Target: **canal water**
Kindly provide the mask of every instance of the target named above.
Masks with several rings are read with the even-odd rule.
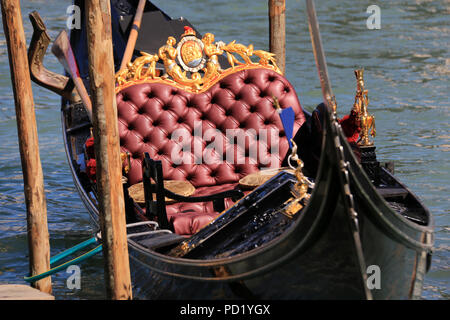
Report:
[[[448,23],[450,4],[449,0],[359,1],[315,1],[331,80],[338,104],[338,113],[341,117],[351,109],[355,91],[354,68],[364,67],[366,84],[370,99],[369,111],[376,116],[377,137],[376,141],[379,161],[395,161],[396,175],[418,195],[434,215],[436,224],[435,248],[432,266],[425,280],[423,299],[448,299],[450,295],[449,242],[450,223],[449,212],[450,153],[449,92],[450,59],[449,52],[450,27]],[[28,272],[28,258],[26,228],[26,213],[13,98],[5,37],[1,29],[0,34],[0,283],[24,283],[23,278]],[[60,99],[54,94],[33,84],[41,156],[44,174],[47,201],[51,251],[53,255],[92,236],[90,218],[73,185],[63,145],[60,121]],[[245,1],[194,0],[174,1],[153,1],[172,17],[186,17],[201,33],[210,32],[216,34],[216,41],[221,40],[227,43],[235,39],[244,44],[253,44],[256,49],[268,50],[268,33],[267,0]],[[321,93],[310,42],[304,0],[287,0],[287,35],[286,76],[296,89],[303,107],[311,111],[321,100]],[[102,258],[100,254],[81,265],[81,289],[66,285],[69,274],[64,271],[52,277],[55,299],[105,299]],[[27,15],[36,9],[43,17],[52,40],[66,25],[66,11],[71,2],[59,0],[21,0],[27,42],[31,37],[33,31]],[[368,6],[375,4],[381,8],[380,29],[369,29],[366,22],[371,14],[366,12]],[[45,61],[46,68],[63,73],[62,68],[55,57],[48,51]]]

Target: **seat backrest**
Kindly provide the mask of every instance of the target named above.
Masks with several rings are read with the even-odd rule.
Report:
[[[240,65],[217,73],[216,77],[208,83],[204,82],[188,87],[185,81],[182,86],[171,79],[147,76],[136,82],[136,67],[130,70],[134,78],[119,85],[117,91],[117,102],[121,150],[131,154],[131,167],[128,178],[131,185],[142,181],[141,163],[144,152],[148,152],[151,158],[162,161],[164,178],[171,180],[188,180],[196,187],[236,182],[246,175],[267,167],[279,167],[289,148],[278,112],[273,105],[273,96],[278,98],[281,108],[292,107],[295,113],[294,133],[306,121],[293,86],[272,65],[251,63]],[[208,64],[204,76],[208,76]]]

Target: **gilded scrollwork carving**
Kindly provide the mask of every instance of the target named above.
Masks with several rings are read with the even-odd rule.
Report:
[[[178,43],[174,37],[169,37],[166,43],[154,55],[143,52],[141,56],[137,58],[116,74],[117,90],[142,81],[165,82],[192,92],[198,92],[206,90],[219,80],[227,75],[242,69],[262,67],[271,69],[281,74],[273,54],[262,50],[254,50],[253,45],[246,46],[233,41],[227,44],[221,41],[215,42],[215,36],[211,33],[206,33],[202,39],[197,38],[194,29],[185,26],[185,31]],[[219,56],[226,54],[231,67],[223,70],[219,62]],[[159,72],[156,68],[158,62],[162,62],[164,66],[163,74],[159,77]],[[258,57],[259,61],[253,62],[251,57]],[[243,61],[238,61],[239,56]]]

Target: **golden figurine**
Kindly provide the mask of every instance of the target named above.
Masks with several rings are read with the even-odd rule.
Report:
[[[205,72],[205,78],[209,78],[218,72],[222,72],[223,71],[220,66],[218,59],[218,56],[222,55],[225,52],[220,48],[224,46],[223,42],[215,44],[214,43],[215,38],[213,34],[207,32],[202,39],[204,46],[204,51],[206,55],[209,59],[206,65]]]
[[[129,152],[123,153],[122,151],[120,154],[122,166],[123,166],[123,170],[125,174],[128,174],[131,168],[131,157]]]
[[[368,95],[368,90],[365,90],[363,77],[364,71],[363,69],[359,69],[355,70],[355,74],[357,81],[357,90],[355,98],[355,102],[353,107],[354,111],[358,114],[358,119],[360,122],[361,131],[360,136],[358,143],[361,146],[369,146],[373,145],[373,141],[370,140],[369,136],[376,137],[375,117],[368,113],[368,106],[369,102]]]
[[[158,52],[159,58],[164,61],[164,65],[166,69],[166,71],[169,71],[173,69],[175,65],[177,65],[176,61],[177,55],[177,51],[175,47],[173,46],[176,44],[176,40],[174,37],[170,36],[167,40],[165,45],[160,48]]]

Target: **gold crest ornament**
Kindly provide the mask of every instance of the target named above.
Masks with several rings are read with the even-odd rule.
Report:
[[[181,36],[181,40],[177,46],[177,59],[179,63],[185,71],[196,72],[200,70],[205,66],[206,60],[204,52],[204,45],[202,41],[195,36],[196,34],[192,28],[185,26],[185,33]]]
[[[276,64],[274,54],[260,50],[254,50],[253,45],[246,46],[233,41],[227,44],[221,41],[215,42],[215,36],[207,32],[202,39],[197,38],[196,33],[191,27],[186,26],[178,45],[175,37],[169,37],[164,45],[158,50],[157,54],[150,54],[141,52],[142,56],[137,58],[116,74],[116,92],[133,85],[141,83],[165,83],[190,92],[199,93],[207,90],[220,80],[233,73],[247,69],[266,68],[282,74]],[[219,56],[226,54],[231,67],[223,70],[219,62]],[[165,71],[161,77],[156,67],[157,62],[163,62]],[[259,57],[259,62],[253,62],[251,57]]]

